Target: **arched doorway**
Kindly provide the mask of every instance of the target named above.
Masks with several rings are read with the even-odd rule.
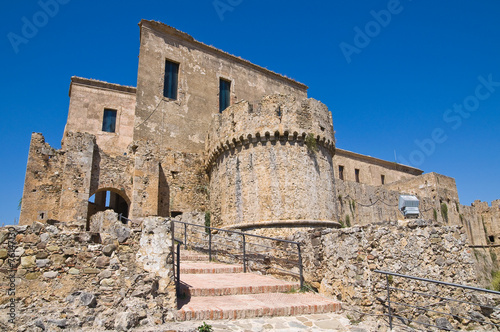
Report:
[[[98,212],[103,211],[110,209],[123,216],[124,217],[128,218],[130,201],[126,196],[124,192],[118,190],[113,188],[104,188],[98,190],[89,198],[88,207],[88,220],[90,220],[91,216]]]

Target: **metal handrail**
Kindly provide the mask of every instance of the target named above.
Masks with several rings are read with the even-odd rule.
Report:
[[[450,316],[471,320],[476,322],[493,326],[500,327],[500,325],[491,322],[481,321],[472,317],[468,318],[436,310],[429,309],[430,306],[434,307],[443,303],[454,302],[482,307],[494,310],[500,310],[499,308],[472,302],[455,299],[421,292],[417,292],[400,288],[391,287],[390,284],[389,276],[399,277],[428,283],[441,285],[449,287],[459,288],[475,292],[479,292],[500,295],[500,292],[492,290],[446,282],[430,279],[406,275],[396,273],[387,271],[374,270],[375,273],[379,273],[385,275],[387,296],[387,304],[388,314],[384,314],[389,317],[389,326],[391,330],[395,323],[393,322],[394,318],[403,318],[399,315],[396,315],[391,307],[391,304],[400,305],[404,307],[418,309]],[[417,294],[417,295],[437,298],[443,301],[438,302],[426,307],[393,301],[391,299],[391,291],[399,291]],[[432,327],[442,328],[438,326],[413,320],[405,317],[404,319],[411,322],[417,322],[417,323]]]
[[[302,259],[300,244],[299,242],[275,238],[245,233],[237,231],[195,224],[171,219],[173,234],[174,232],[174,224],[176,223],[184,225],[184,248],[187,249],[188,240],[187,237],[187,226],[191,226],[199,228],[204,228],[208,236],[208,247],[209,261],[212,261],[212,238],[215,237],[223,238],[220,236],[212,235],[212,231],[224,232],[234,234],[241,236],[241,240],[231,239],[226,240],[233,240],[241,243],[243,271],[247,273],[249,257],[252,255],[247,252],[247,246],[252,245],[257,245],[268,248],[281,250],[286,252],[288,251],[275,247],[269,247],[247,241],[248,237],[280,242],[292,245],[297,246],[297,263],[295,264],[299,269],[299,274],[274,267],[274,269],[290,273],[290,274],[299,276],[300,280],[300,288],[304,289],[304,283]],[[286,261],[293,262],[288,260]]]

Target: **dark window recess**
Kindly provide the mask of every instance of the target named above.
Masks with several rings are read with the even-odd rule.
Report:
[[[355,181],[359,183],[360,181],[360,171],[359,169],[355,169]]]
[[[230,106],[230,90],[231,82],[221,79],[220,80],[219,103],[219,111],[220,113]]]
[[[117,112],[116,110],[108,109],[104,109],[102,131],[114,133],[116,129],[116,118]]]
[[[339,178],[340,180],[344,180],[344,166],[339,166]]]
[[[384,185],[385,183],[385,175],[381,175],[381,184]]]
[[[174,218],[175,218],[182,215],[183,212],[179,211],[171,211],[171,217]]]
[[[491,243],[495,242],[495,237],[491,235],[489,236],[489,240]]]
[[[179,64],[166,60],[165,65],[164,89],[164,97],[176,100],[177,98],[178,75],[179,68]]]

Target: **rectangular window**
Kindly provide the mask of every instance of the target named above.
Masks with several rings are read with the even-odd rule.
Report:
[[[339,178],[340,180],[344,180],[344,166],[339,166]]]
[[[222,113],[226,108],[230,106],[230,90],[231,82],[228,81],[220,78],[219,104],[219,112]]]
[[[177,99],[178,74],[179,68],[179,64],[166,60],[165,62],[165,66],[164,89],[164,97],[166,97],[175,100]]]
[[[360,181],[360,171],[359,169],[355,169],[355,181],[359,183]]]
[[[381,184],[384,185],[385,183],[385,175],[381,175]]]
[[[104,109],[103,122],[102,127],[102,131],[107,132],[114,133],[116,128],[116,118],[117,112],[116,110],[108,109]]]

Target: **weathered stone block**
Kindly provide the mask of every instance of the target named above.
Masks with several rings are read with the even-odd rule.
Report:
[[[48,259],[37,259],[36,262],[37,267],[42,268],[50,264],[50,260]]]
[[[25,276],[26,279],[29,280],[34,280],[38,279],[41,275],[41,272],[33,272],[31,273],[27,273]]]
[[[105,246],[104,246],[102,250],[103,254],[107,256],[111,256],[113,252],[117,249],[117,246],[113,244],[109,244]]]
[[[83,271],[84,274],[98,274],[101,270],[97,268],[93,268],[87,267],[88,268],[84,268]]]
[[[89,293],[85,292],[82,292],[80,295],[80,303],[84,306],[86,306],[90,308],[95,308],[97,304],[97,300],[94,294]]]
[[[21,267],[25,268],[29,268],[37,266],[36,265],[36,257],[34,256],[23,256],[25,257],[21,257]]]
[[[96,259],[96,267],[101,268],[107,267],[110,263],[110,258],[105,256],[101,256]]]
[[[58,271],[50,271],[43,273],[43,277],[48,279],[52,279],[56,278],[59,274]]]

